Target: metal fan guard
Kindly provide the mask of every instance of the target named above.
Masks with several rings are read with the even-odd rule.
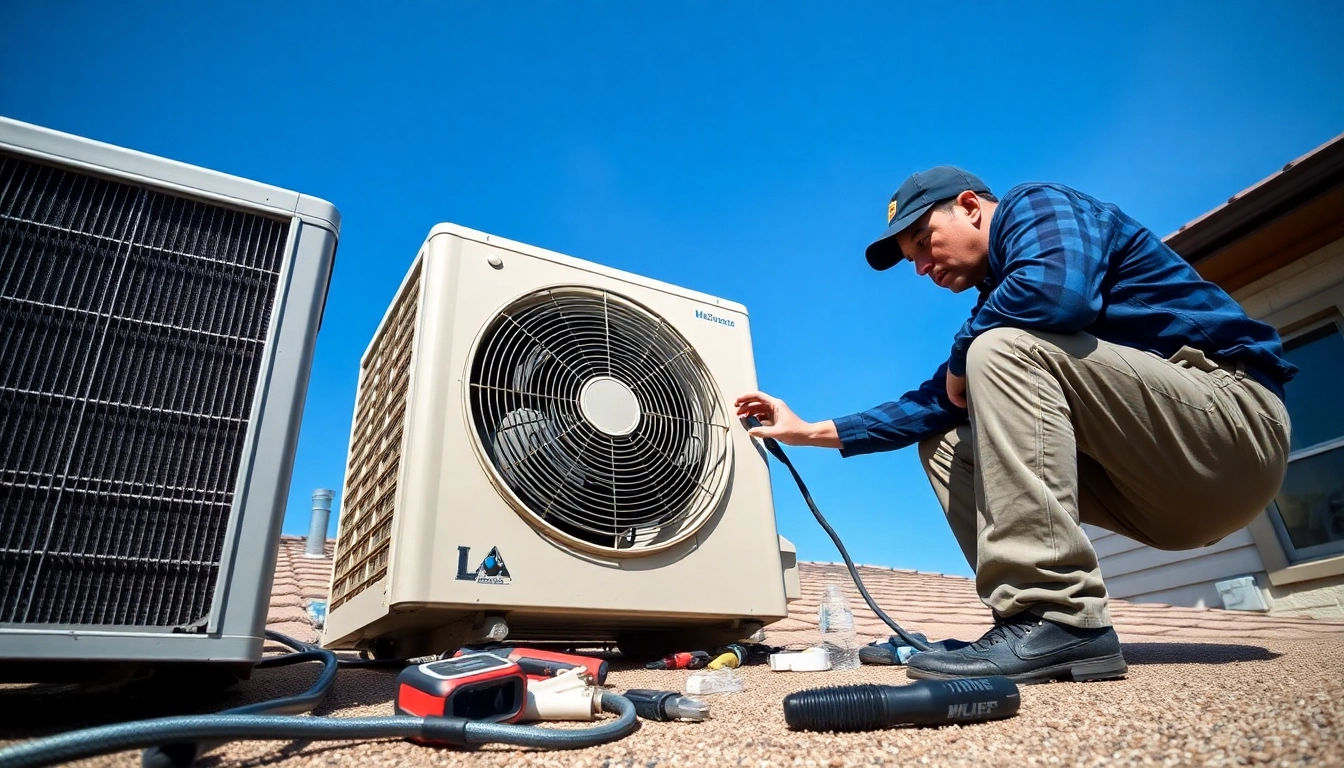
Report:
[[[472,350],[466,395],[468,415],[477,435],[476,447],[518,513],[549,536],[577,548],[605,555],[642,555],[666,549],[695,534],[720,505],[731,471],[732,448],[724,400],[702,360],[681,334],[657,314],[621,294],[589,287],[564,286],[535,291],[512,302],[486,326]]]

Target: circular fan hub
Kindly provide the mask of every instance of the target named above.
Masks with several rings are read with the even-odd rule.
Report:
[[[580,410],[585,419],[600,431],[610,436],[621,436],[631,434],[639,426],[641,415],[639,403],[633,390],[621,381],[608,376],[598,376],[585,383],[580,391],[579,400]]]

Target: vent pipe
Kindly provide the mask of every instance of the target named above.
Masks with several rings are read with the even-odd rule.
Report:
[[[328,524],[334,494],[333,490],[319,488],[312,493],[312,513],[309,532],[307,537],[304,556],[310,558],[322,558],[326,556],[325,547]]]

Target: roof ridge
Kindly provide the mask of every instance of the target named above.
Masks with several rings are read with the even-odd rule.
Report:
[[[959,575],[882,565],[856,563],[855,568],[863,568],[912,575],[938,576],[938,577],[971,581],[970,577]],[[845,563],[841,562],[819,561],[798,561],[798,565],[847,567]]]

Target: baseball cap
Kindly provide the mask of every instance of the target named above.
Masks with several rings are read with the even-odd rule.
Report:
[[[960,168],[944,165],[913,174],[904,181],[892,197],[888,207],[888,229],[866,249],[866,258],[871,267],[877,270],[886,270],[903,259],[903,255],[894,237],[911,225],[936,203],[955,197],[968,190],[978,193],[990,193],[989,187],[979,178]]]

